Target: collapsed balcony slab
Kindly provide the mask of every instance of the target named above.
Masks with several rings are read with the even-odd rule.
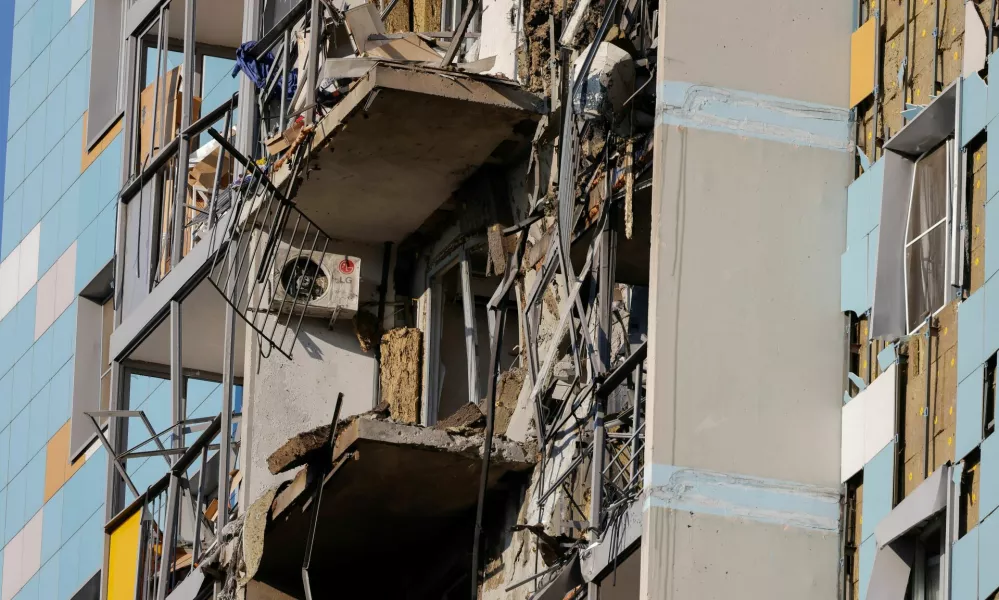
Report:
[[[477,167],[488,162],[502,162],[510,151],[527,143],[544,105],[540,99],[513,84],[488,77],[389,63],[378,63],[317,123],[310,171],[293,198],[300,210],[333,238],[367,242],[398,242],[421,225]]]
[[[310,571],[315,590],[331,584],[342,592],[349,583],[343,573],[375,573],[389,543],[397,556],[409,555],[412,559],[404,565],[397,563],[398,577],[359,581],[360,589],[390,593],[399,585],[432,579],[431,571],[447,562],[446,556],[456,553],[458,568],[466,568],[481,471],[482,432],[461,435],[438,429],[397,423],[368,414],[342,425],[334,443],[332,472],[325,477]],[[305,448],[323,436],[307,431],[298,450],[311,457],[310,469],[304,469],[274,499],[257,570],[248,576],[293,595],[301,591],[301,574],[316,482],[316,451]],[[534,450],[521,444],[496,438],[490,466],[488,486],[489,496],[501,496],[519,488],[534,461]]]

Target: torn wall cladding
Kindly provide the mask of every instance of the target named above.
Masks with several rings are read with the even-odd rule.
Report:
[[[874,458],[851,479],[848,501],[863,514],[864,533],[858,537],[850,571],[863,599],[903,594],[907,586],[922,595],[926,584],[909,573],[927,573],[925,558],[953,552],[952,562],[940,572],[951,582],[954,598],[991,598],[999,584],[981,561],[981,552],[995,553],[983,536],[993,527],[992,473],[994,465],[995,366],[999,318],[991,257],[999,246],[990,230],[992,201],[999,179],[990,177],[999,160],[988,157],[988,132],[999,109],[989,73],[995,47],[994,6],[987,2],[860,3],[860,25],[852,36],[851,100],[857,114],[858,177],[848,191],[848,236],[842,263],[841,308],[854,314],[851,323],[870,326],[866,339],[852,341],[861,355],[851,363],[844,401],[844,433],[857,430],[856,406],[889,372],[881,368],[871,384],[862,366],[889,347],[897,358],[895,431],[899,454],[893,464]],[[929,495],[939,498],[907,523],[908,532],[893,541],[869,541],[871,518],[879,532],[899,514],[910,512]],[[855,434],[854,448],[843,447],[844,456],[861,457],[864,437]]]

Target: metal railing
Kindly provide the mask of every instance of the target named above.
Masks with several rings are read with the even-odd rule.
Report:
[[[245,173],[231,191],[232,204],[227,216],[213,232],[212,249],[218,247],[209,274],[209,279],[252,329],[274,349],[290,359],[305,316],[326,316],[326,309],[315,310],[317,301],[331,294],[333,272],[329,272],[331,238],[288,199],[287,195],[307,160],[310,145],[308,139],[292,152],[286,176],[276,186],[268,171],[243,156],[211,128],[208,132],[242,164]],[[334,310],[329,318],[331,323],[338,317]]]
[[[604,531],[610,522],[627,509],[642,491],[644,476],[645,408],[644,367],[648,342],[644,342],[629,355],[604,381],[594,394],[603,406],[611,395],[623,391],[628,395],[623,407],[603,424],[604,432],[602,448],[597,448],[598,444],[594,444],[595,473],[600,472],[601,502],[599,508],[600,520],[595,525],[599,531]],[[590,486],[597,486],[599,482],[592,480]]]
[[[174,461],[167,458],[168,466],[167,472],[112,518],[105,526],[105,532],[112,535],[138,512],[140,516],[139,547],[135,598],[145,600],[162,600],[195,571],[206,551],[215,540],[218,527],[216,518],[221,510],[229,511],[229,477],[222,477],[212,484],[210,452],[219,448],[222,414],[210,420],[198,438],[187,447],[176,447],[145,454],[137,453],[134,449],[118,455],[111,454],[116,465],[130,458],[158,454],[166,458],[168,454],[175,456]],[[134,488],[124,475],[130,487]]]
[[[141,202],[140,211],[148,205],[153,215],[151,228],[147,233],[154,239],[149,256],[150,287],[156,287],[191,250],[205,239],[218,220],[229,208],[229,188],[235,164],[232,156],[214,139],[192,153],[187,165],[181,165],[179,153],[182,139],[196,139],[219,121],[223,121],[227,139],[231,139],[234,111],[238,104],[238,95],[231,98],[184,130],[157,153],[151,154],[141,172],[121,190],[122,202]],[[186,199],[181,208],[183,215],[181,220],[176,217],[176,199],[181,195]],[[143,223],[140,212],[139,227]]]

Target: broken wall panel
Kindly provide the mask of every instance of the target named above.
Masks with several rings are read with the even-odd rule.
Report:
[[[967,195],[970,203],[968,230],[969,264],[969,292],[973,293],[984,285],[986,278],[986,255],[985,244],[986,228],[987,172],[986,141],[982,139],[972,143],[968,149],[969,170]]]
[[[977,526],[980,516],[981,473],[977,452],[965,458],[961,475],[959,507],[959,537],[962,537]]]

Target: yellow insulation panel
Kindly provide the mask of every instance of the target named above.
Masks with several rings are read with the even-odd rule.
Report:
[[[875,67],[874,63],[875,49],[876,20],[871,18],[851,35],[851,68],[850,101],[851,108],[856,105],[873,93],[875,74]]]
[[[108,587],[107,600],[134,600],[136,592],[141,518],[141,511],[137,511],[111,533],[108,572]]]

